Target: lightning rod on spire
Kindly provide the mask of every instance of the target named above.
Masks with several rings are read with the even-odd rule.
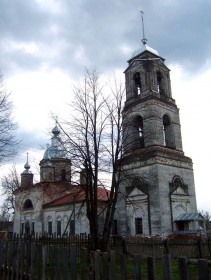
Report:
[[[142,20],[142,32],[143,36],[142,40],[141,40],[144,46],[146,45],[147,41],[147,39],[145,38],[144,23],[144,17],[143,19],[144,12],[142,11],[140,11]]]

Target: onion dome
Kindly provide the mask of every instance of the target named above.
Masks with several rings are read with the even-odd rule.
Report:
[[[60,135],[60,131],[57,125],[52,129],[53,138],[52,136],[51,140],[51,144],[49,145],[48,143],[47,148],[44,154],[43,159],[49,161],[54,158],[63,158],[67,157],[65,155],[64,149],[63,149],[61,140],[59,136]]]
[[[60,133],[60,131],[57,125],[56,123],[56,125],[52,130],[53,135],[58,136]]]
[[[27,154],[27,161],[24,166],[25,170],[22,172],[25,174],[31,174],[31,171],[29,170],[31,166],[29,165],[28,160],[28,151]]]

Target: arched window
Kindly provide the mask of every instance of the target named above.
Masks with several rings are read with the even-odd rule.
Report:
[[[171,148],[175,148],[175,142],[174,137],[172,124],[170,118],[166,113],[163,117],[163,134],[164,142],[164,146]]]
[[[47,220],[48,226],[47,231],[50,236],[51,236],[53,232],[52,229],[52,217],[50,216],[48,216]]]
[[[66,180],[66,171],[67,170],[63,169],[61,171],[61,180],[64,181]]]
[[[136,188],[142,191],[143,193],[148,194],[148,185],[145,180],[139,177],[140,178],[134,178],[131,183],[131,186],[129,187],[127,191],[128,191],[128,193],[135,188]]]
[[[141,80],[140,73],[138,72],[136,72],[133,76],[134,83],[135,87],[135,91],[138,96],[141,92]]]
[[[31,200],[29,199],[28,199],[24,202],[23,209],[25,210],[33,208],[33,205]]]
[[[135,188],[136,187],[142,187],[144,183],[143,183],[142,179],[138,178],[136,178],[132,180],[131,185],[131,186]]]
[[[175,176],[172,181],[173,185],[176,187],[180,187],[184,185],[182,180],[179,176]]]
[[[133,141],[134,145],[133,144],[134,148],[143,148],[145,147],[144,138],[143,122],[143,118],[140,116],[139,116],[135,118],[134,123],[134,133],[133,137],[134,137]]]
[[[188,185],[184,184],[183,180],[177,175],[176,174],[173,178],[171,183],[169,183],[170,189],[170,193],[175,195],[177,194],[181,195],[181,191],[183,192],[183,196],[185,193],[185,195],[187,194],[188,196]]]
[[[57,236],[60,236],[61,238],[61,218],[59,215],[57,218],[57,222],[56,220],[57,224]]]
[[[157,89],[160,94],[160,95],[164,95],[165,91],[164,93],[163,79],[163,76],[161,72],[159,71],[157,71]]]

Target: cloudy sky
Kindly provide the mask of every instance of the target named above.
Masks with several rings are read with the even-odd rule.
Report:
[[[141,47],[141,22],[140,11],[144,10],[145,34],[148,40],[148,45],[157,50],[162,57],[166,58],[166,65],[171,69],[172,91],[180,111],[183,140],[183,147],[186,155],[193,159],[197,194],[198,208],[211,211],[211,189],[209,174],[211,167],[210,161],[211,153],[211,147],[210,143],[211,135],[210,119],[211,97],[211,0],[129,0],[29,0],[0,0],[0,67],[8,90],[12,92],[12,98],[14,106],[14,117],[19,126],[18,133],[22,140],[20,153],[14,161],[22,172],[26,158],[26,152],[29,152],[31,168],[35,174],[43,152],[39,150],[49,141],[50,135],[49,131],[54,124],[51,118],[51,112],[60,116],[71,101],[73,85],[83,76],[85,67],[91,68],[95,67],[102,73],[109,74],[117,71],[122,73],[127,66],[127,62],[133,51]]]

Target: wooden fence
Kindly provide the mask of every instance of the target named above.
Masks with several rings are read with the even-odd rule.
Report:
[[[131,238],[127,238],[121,242],[123,242],[123,248],[124,252],[130,255],[139,255],[143,258],[150,256],[158,257],[165,254],[171,254],[172,258],[176,258],[180,256],[184,256],[192,258],[207,258],[211,257],[211,243],[209,239],[188,239],[190,240],[182,239],[175,239],[171,240],[165,239],[167,240],[155,239]]]
[[[77,245],[66,242],[56,241],[51,240],[51,243],[46,241],[42,242],[37,240],[26,240],[21,239],[17,240],[0,240],[0,280],[59,280],[86,280],[90,279],[103,280],[124,280],[128,279],[155,280],[174,280],[178,279],[185,280],[192,280],[197,279],[201,280],[210,279],[209,272],[210,261],[203,259],[192,259],[185,257],[180,257],[173,260],[170,254],[162,254],[159,256],[149,256],[145,259],[139,253],[132,256],[113,251],[103,253],[99,251],[93,252],[89,252],[88,248],[79,248]],[[151,252],[155,251],[154,247]],[[155,243],[151,246],[155,247]]]
[[[109,246],[109,250],[114,250],[118,254],[127,254],[131,256],[135,255],[139,255],[143,258],[150,256],[158,257],[165,254],[171,254],[172,258],[176,258],[180,256],[184,256],[192,258],[211,258],[211,239],[195,238],[193,235],[193,239],[166,239],[164,240],[159,237],[150,238],[144,237],[125,237],[113,236],[110,240]],[[72,244],[75,244],[77,247],[77,251],[80,252],[80,248],[86,248],[90,249],[91,241],[91,237],[88,235],[70,235],[65,238],[43,235],[29,236],[24,236],[21,238],[16,235],[14,235],[9,238],[10,241],[16,242],[21,239],[22,241],[30,242],[34,242],[36,247],[41,245],[45,245],[48,247],[53,246],[59,248],[68,247]]]

